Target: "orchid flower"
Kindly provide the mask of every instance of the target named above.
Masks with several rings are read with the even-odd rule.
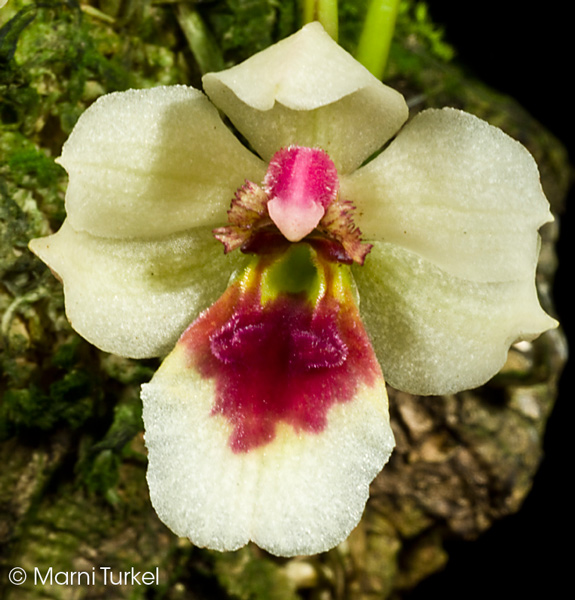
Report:
[[[523,146],[486,122],[456,109],[425,110],[404,125],[409,112],[402,96],[379,81],[331,39],[316,22],[238,65],[203,77],[204,93],[183,85],[108,94],[97,101],[82,115],[58,159],[68,172],[67,219],[56,234],[32,241],[30,247],[63,281],[68,319],[80,334],[104,351],[135,358],[169,355],[142,391],[150,496],[158,515],[175,533],[202,547],[232,551],[251,541],[277,555],[313,554],[326,550],[344,540],[360,520],[372,481],[387,462],[394,446],[385,383],[414,394],[447,394],[481,385],[501,369],[511,343],[532,339],[557,323],[539,307],[534,277],[539,251],[538,227],[552,219],[534,160]],[[250,145],[242,144],[221,118],[219,108]]]

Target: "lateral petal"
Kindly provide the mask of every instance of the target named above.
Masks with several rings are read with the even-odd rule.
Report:
[[[414,394],[433,395],[452,393],[481,385],[498,372],[505,362],[510,344],[520,340],[530,340],[558,324],[542,310],[538,300],[533,276],[517,280],[485,282],[456,277],[410,251],[393,244],[376,242],[363,267],[355,268],[354,275],[360,292],[362,315],[387,381],[394,387]]]
[[[67,318],[77,332],[102,350],[123,356],[137,358],[165,355],[171,350],[182,332],[201,310],[212,303],[222,292],[232,271],[246,260],[239,252],[224,256],[221,245],[211,236],[209,228],[200,228],[161,239],[143,240],[118,240],[95,237],[85,232],[76,232],[67,220],[56,234],[30,241],[30,248],[63,280]]]
[[[328,152],[339,172],[351,172],[396,133],[407,118],[408,112],[406,104],[401,94],[383,84],[332,39],[318,23],[310,23],[295,34],[281,41],[232,68],[225,71],[205,75],[203,79],[204,88],[212,101],[223,111],[263,158],[268,161],[279,148],[292,145],[319,147]]]
[[[109,94],[100,98],[82,115],[65,145],[59,161],[70,174],[66,200],[67,215],[74,229],[105,237],[146,237],[167,235],[202,225],[216,226],[225,223],[227,210],[235,192],[248,179],[260,182],[265,174],[265,165],[239,142],[223,123],[216,110],[201,92],[187,86],[171,86]]]
[[[523,146],[498,129],[472,115],[453,109],[431,109],[421,113],[412,120],[382,154],[352,175],[341,179],[342,195],[356,204],[355,221],[366,240],[378,240],[397,244],[418,254],[452,275],[479,282],[508,281],[534,275],[539,249],[538,227],[552,219],[548,202],[543,194],[535,161]]]

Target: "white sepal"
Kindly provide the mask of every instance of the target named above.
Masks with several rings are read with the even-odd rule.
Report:
[[[351,172],[396,133],[408,116],[407,106],[401,94],[383,84],[332,39],[318,23],[310,23],[294,34],[226,71],[208,74],[203,77],[204,88],[212,101],[223,111],[263,158],[268,160],[281,148],[293,144],[301,146],[320,147],[328,153],[340,172]]]

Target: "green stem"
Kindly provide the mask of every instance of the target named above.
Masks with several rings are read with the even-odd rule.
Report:
[[[330,36],[337,42],[338,36],[338,0],[303,0],[303,24],[315,21],[319,21]]]
[[[199,13],[186,4],[178,4],[176,13],[179,24],[187,40],[191,50],[202,73],[221,71],[224,67],[224,60],[221,51],[213,39],[207,27],[203,21]]]
[[[399,0],[371,0],[366,17],[356,53],[356,59],[368,69],[377,78],[382,79],[387,63],[391,42],[393,36],[398,9]]]

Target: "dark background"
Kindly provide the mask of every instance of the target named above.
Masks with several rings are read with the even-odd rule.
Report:
[[[572,442],[573,438],[572,397],[573,377],[568,363],[562,379],[558,401],[551,417],[545,439],[545,457],[532,491],[518,514],[502,520],[474,543],[457,543],[448,548],[451,558],[446,570],[424,582],[408,600],[436,598],[447,600],[561,598],[572,593],[573,586],[571,574],[575,562],[573,516],[574,499],[571,481],[574,472]],[[457,60],[494,88],[513,96],[568,147],[572,165],[575,155],[573,130],[575,95],[572,90],[573,70],[573,31],[565,4],[554,1],[535,3],[505,1],[481,3],[450,0],[427,0],[433,21],[444,26],[446,40],[458,50]],[[554,291],[559,317],[569,339],[573,330],[570,283],[572,278],[573,224],[573,204],[575,197],[572,189],[567,204],[568,209],[561,218],[560,263]]]

